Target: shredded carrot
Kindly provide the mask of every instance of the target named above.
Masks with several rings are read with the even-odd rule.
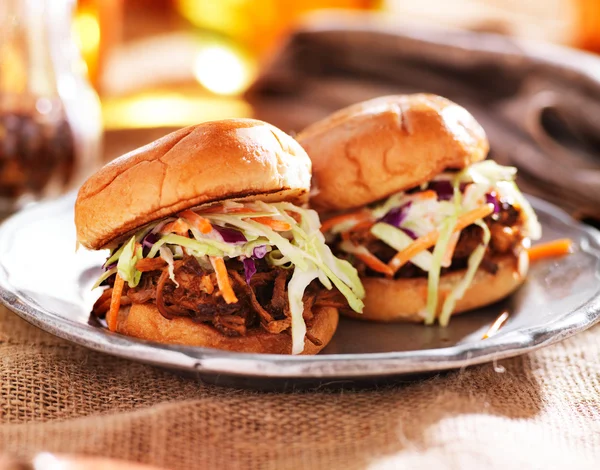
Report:
[[[120,307],[121,302],[121,298],[124,286],[124,281],[122,277],[117,273],[115,279],[109,310],[106,316],[107,326],[110,331],[116,331],[118,314]]]
[[[208,233],[212,231],[212,226],[209,220],[201,216],[190,210],[186,210],[179,214],[179,215],[185,219],[197,228],[200,232],[204,234]]]
[[[357,224],[368,220],[372,220],[372,216],[369,211],[361,210],[361,211],[343,214],[328,219],[322,222],[321,228],[321,232],[326,232],[332,229],[336,225],[340,223],[347,222],[354,222]]]
[[[394,273],[402,266],[416,255],[421,252],[435,246],[440,234],[435,230],[415,240],[411,245],[400,251],[389,261],[388,265]],[[476,221],[486,217],[495,211],[493,204],[487,204],[462,214],[459,218],[454,228],[453,232],[459,232]]]
[[[371,220],[366,220],[364,221],[359,223],[354,226],[348,231],[353,232],[354,232],[362,230],[370,230],[370,229],[375,223],[375,221]]]
[[[452,262],[453,255],[460,237],[460,232],[454,232],[451,236],[446,250],[444,254],[442,259],[441,266],[446,268],[450,266]]]
[[[393,276],[393,272],[391,268],[370,252],[366,251],[367,252],[355,253],[353,254],[364,263],[371,269],[377,272],[379,272],[388,276]]]
[[[569,239],[559,239],[550,242],[539,244],[528,249],[528,253],[530,261],[534,261],[549,257],[559,257],[571,253],[573,249],[573,242]]]
[[[412,192],[409,196],[410,199],[417,200],[422,200],[433,199],[437,200],[437,196],[438,197],[436,192],[432,190],[428,190],[419,192],[413,193]]]
[[[203,287],[207,294],[212,294],[214,290],[214,286],[209,276],[206,275],[202,276],[201,281]]]
[[[225,207],[224,209],[224,213],[253,213],[258,212],[260,211],[246,207],[228,207],[230,208]]]
[[[173,232],[174,222],[171,222],[166,224],[160,229],[160,233],[169,233]]]
[[[256,217],[249,220],[251,220],[260,223],[269,227],[276,231],[287,231],[291,229],[291,225],[287,222],[275,219],[268,217]]]
[[[210,256],[210,260],[216,275],[218,285],[222,295],[225,301],[229,304],[238,302],[232,287],[230,281],[223,258]]]
[[[495,209],[493,204],[486,204],[463,214],[458,218],[456,225],[454,229],[454,232],[460,231],[472,224],[478,220],[486,217],[493,213]]]
[[[388,265],[394,273],[417,254],[435,245],[436,242],[439,237],[439,231],[432,231],[416,240],[406,248],[400,251],[389,261]]]
[[[215,213],[254,213],[258,211],[247,207],[226,207],[220,204],[208,207],[199,209],[199,212],[208,214]]]
[[[175,221],[167,224],[161,229],[161,233],[175,233],[184,236],[188,235],[189,226],[185,220],[180,218]]]
[[[301,223],[302,221],[302,217],[298,212],[292,211],[285,211],[287,215],[293,218],[297,223]]]

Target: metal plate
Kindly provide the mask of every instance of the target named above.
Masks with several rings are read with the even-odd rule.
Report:
[[[528,281],[518,292],[503,302],[454,318],[447,329],[409,324],[379,324],[343,319],[333,340],[319,356],[307,357],[232,353],[206,348],[168,346],[121,336],[89,323],[90,307],[98,294],[89,290],[106,255],[102,252],[75,251],[73,212],[74,194],[59,200],[41,204],[15,215],[0,227],[0,294],[2,302],[27,321],[57,336],[98,351],[175,370],[191,372],[205,380],[228,385],[267,389],[303,386],[345,381],[374,383],[378,380],[459,368],[521,354],[563,339],[587,328],[600,320],[600,233],[577,222],[555,207],[543,201],[531,198],[543,226],[545,240],[568,237],[576,242],[576,253],[566,257],[540,261],[532,267]],[[507,324],[493,337],[483,340],[482,336],[503,309],[511,312]]]

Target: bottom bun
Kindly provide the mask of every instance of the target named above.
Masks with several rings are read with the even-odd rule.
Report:
[[[345,311],[343,313],[349,316],[363,320],[386,322],[405,321],[420,322],[424,321],[427,301],[427,278],[390,279],[370,277],[363,277],[362,281],[366,291],[364,314]],[[528,258],[526,250],[522,250],[519,255],[504,255],[492,259],[499,267],[495,274],[479,269],[462,299],[457,301],[452,314],[455,314],[482,307],[498,301],[515,291],[523,282],[528,270]],[[464,278],[466,271],[462,270],[443,275],[440,279],[439,293],[438,315],[445,298],[458,283]]]
[[[169,320],[163,317],[154,304],[136,304],[120,309],[117,325],[117,332],[129,336],[162,343],[206,347],[238,352],[280,354],[290,354],[292,347],[292,339],[290,335],[285,333],[275,334],[269,333],[260,328],[253,328],[246,336],[230,337],[224,335],[211,326],[203,323],[197,323],[188,318],[176,318]],[[313,311],[314,317],[310,333],[322,342],[320,347],[305,339],[304,355],[315,355],[329,343],[337,327],[339,317],[337,309],[329,307],[315,307]]]

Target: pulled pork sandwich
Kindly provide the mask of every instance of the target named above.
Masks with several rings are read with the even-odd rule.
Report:
[[[108,329],[127,335],[160,342],[212,347],[241,352],[315,354],[329,342],[337,326],[339,305],[361,311],[363,291],[356,271],[348,262],[334,257],[321,232],[317,213],[298,206],[307,200],[311,175],[311,163],[305,152],[292,138],[271,125],[257,120],[241,119],[210,122],[182,129],[113,161],[90,178],[80,189],[74,208],[78,242],[90,249],[111,249],[96,286],[107,286],[94,306],[93,314],[106,319]],[[342,295],[328,291],[335,286]]]
[[[452,314],[487,305],[508,295],[522,283],[528,269],[527,248],[529,240],[540,238],[541,229],[534,212],[515,184],[516,168],[501,166],[485,158],[489,148],[484,130],[465,109],[442,97],[423,94],[381,97],[345,108],[306,129],[296,137],[313,161],[313,193],[310,203],[326,217],[322,229],[335,254],[349,260],[357,268],[366,291],[365,312],[357,318],[381,321],[411,320],[446,325]]]

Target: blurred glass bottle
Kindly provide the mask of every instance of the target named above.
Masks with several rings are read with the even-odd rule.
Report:
[[[0,0],[0,212],[6,214],[40,198],[56,196],[79,183],[99,162],[101,139],[101,111],[97,96],[85,78],[85,67],[71,33],[73,0]]]

